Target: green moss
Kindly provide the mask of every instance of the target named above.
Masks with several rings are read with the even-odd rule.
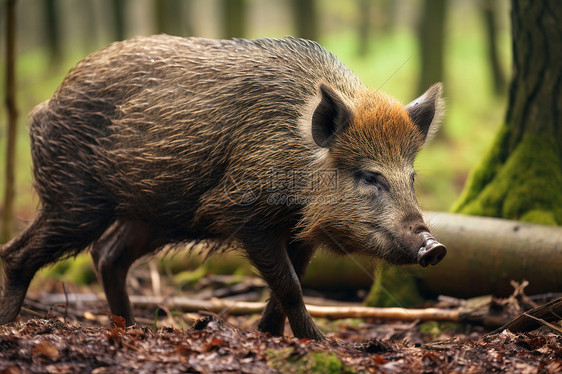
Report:
[[[320,331],[326,335],[330,333],[335,332],[341,331],[342,326],[350,326],[356,328],[360,326],[365,323],[365,320],[361,318],[332,319],[328,318],[314,317],[315,320]]]
[[[551,138],[539,136],[535,134],[527,134],[517,145],[506,161],[502,162],[501,149],[504,135],[499,135],[498,140],[482,164],[473,174],[467,183],[467,187],[453,210],[458,213],[505,218],[543,224],[558,225],[562,223],[562,169],[556,142]]]
[[[175,275],[174,276],[174,282],[179,285],[180,289],[182,289],[185,287],[190,287],[197,283],[197,282],[208,274],[208,270],[205,265],[201,265],[201,266],[192,271],[183,271]]]
[[[309,372],[326,373],[341,373],[343,368],[342,362],[338,359],[336,355],[328,353],[320,353],[312,353],[308,355],[308,358],[312,364]]]
[[[430,322],[425,322],[420,325],[420,332],[422,335],[426,335],[431,337],[432,340],[440,336],[447,331],[452,331],[456,333],[460,333],[464,330],[463,325],[449,322],[445,322],[429,321]]]
[[[366,306],[385,307],[410,307],[422,304],[424,300],[419,294],[415,279],[410,269],[401,267],[393,266],[386,264],[381,264],[375,273],[375,280],[365,301]]]
[[[293,348],[285,348],[280,350],[270,349],[266,350],[265,352],[269,366],[274,368],[283,373],[289,372],[298,374],[313,373],[350,373],[351,371],[347,370],[337,356],[333,353],[315,352],[309,353],[302,356],[296,355]]]
[[[473,169],[468,179],[461,195],[457,201],[453,206],[452,212],[464,212],[468,215],[465,211],[476,211],[480,212],[484,207],[478,199],[478,197],[483,189],[492,181],[499,171],[502,161],[505,156],[502,151],[503,144],[509,134],[508,127],[504,125],[499,131],[495,140],[479,166]],[[496,212],[489,211],[488,214],[479,214],[473,213],[473,215],[498,216]]]
[[[539,224],[550,225],[557,225],[558,223],[555,217],[555,213],[541,210],[533,210],[526,213],[521,217],[520,221],[530,222]]]

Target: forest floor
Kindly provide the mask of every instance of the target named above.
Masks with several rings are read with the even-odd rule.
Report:
[[[121,318],[107,313],[105,301],[95,298],[95,292],[86,288],[79,291],[84,295],[93,295],[92,300],[49,304],[51,286],[47,284],[39,290],[29,292],[20,320],[0,327],[0,373],[113,373],[118,372],[155,373],[366,373],[452,373],[456,372],[471,373],[498,372],[523,373],[551,373],[562,372],[562,334],[554,329],[541,328],[532,332],[515,334],[508,331],[492,334],[484,327],[471,324],[414,321],[408,322],[356,319],[331,320],[319,318],[315,320],[328,337],[326,342],[318,342],[292,337],[287,324],[285,337],[275,337],[256,331],[259,314],[237,316],[207,313],[183,313],[161,306],[159,314],[156,307],[136,307],[137,320],[141,327],[125,327]]]

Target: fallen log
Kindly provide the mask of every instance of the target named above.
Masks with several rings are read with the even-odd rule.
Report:
[[[540,225],[494,218],[468,216],[455,214],[427,212],[425,216],[437,239],[447,246],[448,253],[444,260],[436,266],[420,270],[412,270],[422,289],[434,295],[441,294],[464,298],[487,294],[506,296],[512,293],[511,280],[521,282],[524,278],[530,282],[526,290],[527,295],[562,290],[562,272],[559,267],[562,262],[562,227]]]

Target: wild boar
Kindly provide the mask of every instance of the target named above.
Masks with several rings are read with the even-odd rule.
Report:
[[[259,329],[281,336],[286,316],[296,337],[320,340],[324,338],[305,309],[300,282],[315,249],[322,245],[338,253],[363,252],[395,264],[436,265],[447,250],[431,236],[415,197],[413,160],[417,153],[437,129],[443,111],[442,86],[438,83],[407,106],[378,90],[370,90],[332,54],[314,42],[301,39],[214,40],[160,35],[117,42],[81,60],[69,73],[51,98],[35,108],[31,115],[30,130],[35,186],[42,205],[35,219],[25,231],[2,248],[4,283],[0,305],[0,324],[16,319],[30,282],[39,268],[90,247],[113,314],[124,316],[128,324],[135,323],[125,286],[127,271],[134,261],[167,245],[200,241],[233,244],[242,249],[267,282],[272,294]]]

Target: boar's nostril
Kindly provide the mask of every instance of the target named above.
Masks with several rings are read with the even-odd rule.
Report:
[[[425,240],[423,246],[419,249],[418,256],[418,263],[423,267],[430,265],[435,265],[441,261],[445,256],[447,252],[446,247],[434,239],[432,235],[428,233],[424,233]]]

